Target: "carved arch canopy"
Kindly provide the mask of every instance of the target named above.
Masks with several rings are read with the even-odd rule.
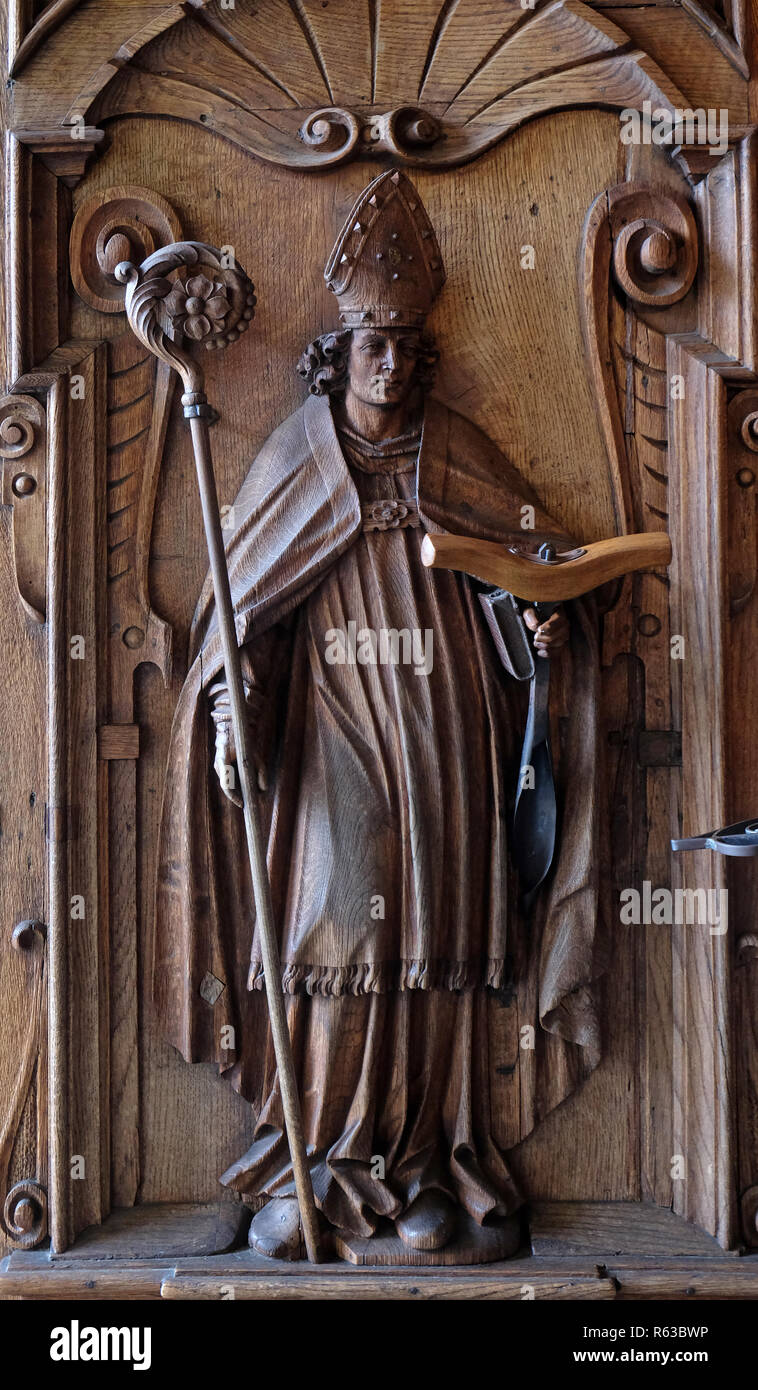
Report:
[[[195,0],[160,7],[142,0],[121,0],[93,22],[94,0],[52,0],[17,46],[13,68],[16,133],[31,144],[40,131],[78,125],[81,137],[94,140],[96,128],[121,115],[163,115],[205,126],[262,158],[293,167],[326,167],[354,156],[389,153],[395,160],[442,167],[471,159],[526,121],[550,111],[578,106],[678,108],[728,105],[731,132],[736,137],[747,121],[747,66],[741,46],[741,6],[734,5],[731,25],[700,0],[665,10],[665,25],[650,21],[645,9],[606,10],[580,0],[535,0],[530,8],[516,0],[413,0],[271,0],[264,5],[252,0]],[[680,79],[697,66],[682,64],[682,50],[700,53],[699,90]]]

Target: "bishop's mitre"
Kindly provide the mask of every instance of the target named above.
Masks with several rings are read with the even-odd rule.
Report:
[[[365,188],[354,204],[325,267],[324,278],[338,299],[341,325],[346,328],[371,327],[421,327],[446,278],[437,238],[422,202],[410,179],[400,170],[389,170],[380,175]]]

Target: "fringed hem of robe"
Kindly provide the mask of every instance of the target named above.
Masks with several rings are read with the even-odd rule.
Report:
[[[484,986],[501,989],[505,981],[505,959],[499,958],[484,962],[437,960],[407,960],[383,963],[357,963],[344,967],[330,967],[283,962],[281,982],[284,994],[292,994],[303,991],[309,995],[335,996],[343,994],[358,995],[413,990],[466,990]],[[265,990],[265,973],[261,964],[256,961],[251,967],[248,978],[248,989],[261,991]]]

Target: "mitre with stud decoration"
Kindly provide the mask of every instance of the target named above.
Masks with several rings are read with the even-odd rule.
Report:
[[[411,181],[401,170],[387,170],[366,187],[355,202],[326,265],[323,277],[338,299],[341,325],[346,328],[395,327],[421,327],[446,279],[438,242],[425,208]]]

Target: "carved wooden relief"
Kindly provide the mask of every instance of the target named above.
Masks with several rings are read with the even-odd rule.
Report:
[[[157,14],[135,1],[119,7],[103,36],[96,79],[85,78],[81,59],[72,48],[87,11],[76,7],[64,29],[62,11],[42,17],[18,51],[13,72],[19,75],[38,46],[66,55],[66,83],[58,98],[58,125],[86,119],[93,126],[118,114],[171,111],[178,118],[208,126],[264,158],[293,165],[327,166],[360,153],[392,154],[393,158],[444,165],[474,156],[522,122],[552,109],[596,102],[622,109],[649,101],[657,108],[686,108],[689,104],[678,84],[682,44],[694,45],[709,76],[728,97],[731,122],[738,126],[747,120],[747,68],[738,40],[724,27],[712,23],[698,4],[666,16],[668,25],[634,25],[634,11],[619,11],[620,25],[581,0],[551,0],[530,10],[511,0],[494,9],[478,0],[440,6],[435,0],[416,8],[409,24],[405,4],[333,3],[326,6],[283,0],[265,7],[241,0],[230,10],[217,3],[193,5],[187,18],[170,5]],[[22,124],[31,129],[40,114],[33,99],[24,104]]]
[[[516,1299],[529,1280],[548,1297],[611,1298],[755,1288],[753,1266],[723,1253],[756,1248],[758,1093],[754,860],[671,852],[670,842],[753,815],[757,769],[750,739],[755,628],[757,421],[754,21],[746,5],[460,0],[222,0],[14,3],[7,36],[6,323],[0,426],[0,645],[6,671],[0,702],[10,753],[0,818],[1,985],[9,1016],[0,1022],[0,1229],[0,1291],[44,1296],[46,1264],[74,1294],[87,1285],[86,1250],[105,1252],[112,1287],[170,1298],[218,1296],[209,1264],[234,1245],[235,1296],[257,1298],[295,1278],[309,1297],[336,1279],[387,1294],[385,1264],[438,1264],[417,1283],[457,1298],[465,1262],[490,1261],[482,1295]],[[468,952],[408,944],[380,960],[377,929],[361,951],[322,950],[304,927],[308,897],[341,882],[358,916],[367,890],[355,863],[390,864],[394,816],[375,816],[369,791],[350,793],[346,750],[374,737],[356,709],[349,736],[302,730],[310,709],[302,628],[320,602],[350,618],[370,583],[352,574],[357,555],[408,555],[413,591],[472,600],[471,546],[511,544],[535,495],[556,577],[601,539],[651,532],[661,558],[646,572],[626,572],[572,609],[569,649],[551,663],[549,730],[559,805],[554,864],[526,917],[503,807],[513,797],[531,684],[488,664],[497,648],[477,598],[443,657],[445,622],[422,605],[418,628],[434,630],[438,669],[465,686],[448,727],[436,706],[417,742],[428,802],[396,840],[413,845],[421,927],[448,919],[438,883],[462,895],[503,817],[509,928],[475,989]],[[210,443],[236,607],[243,687],[269,754],[258,803],[270,842],[269,870],[306,1140],[346,1152],[310,1157],[323,1269],[303,1260],[303,1234],[291,1186],[240,812],[218,778],[233,772],[229,686],[217,648],[203,524],[194,491],[191,429]],[[458,1048],[441,1089],[429,1056],[424,1099],[407,1109],[419,1133],[468,1075],[474,1139],[436,1181],[390,1131],[403,1109],[386,1029],[407,1026],[411,1002],[425,1008],[427,1043]],[[388,439],[370,435],[371,406],[344,411],[372,335],[413,357],[414,385]],[[621,919],[622,894],[644,888],[729,896],[727,929]],[[729,123],[664,144],[621,136],[625,115],[700,109]],[[543,1026],[551,950],[579,970],[558,1012],[584,1005],[585,1042]],[[308,493],[290,478],[299,423],[323,487],[323,536],[294,524]],[[125,270],[154,258],[163,360],[151,321],[125,310]],[[483,698],[509,711],[491,777],[476,760]],[[325,1123],[339,1085],[357,1095],[355,1131]],[[453,813],[455,774],[488,792],[471,816]],[[317,750],[337,768],[329,815],[317,806]],[[426,531],[440,539],[437,569],[413,568]],[[387,561],[376,602],[402,589],[406,570]],[[339,726],[332,684],[350,671],[330,665],[318,687]],[[365,763],[392,788],[385,737]],[[441,1191],[454,1210],[413,1212],[419,1194]],[[174,366],[200,360],[204,377],[174,389]],[[263,1175],[271,1127],[279,1132],[279,1170]],[[253,495],[261,459],[274,461],[266,496]],[[425,836],[443,870],[423,882]],[[242,263],[256,284],[240,291],[228,267]],[[393,988],[414,983],[437,970],[442,989]],[[216,248],[210,268],[191,261],[198,245]],[[461,548],[453,569],[441,566],[446,541]],[[383,1188],[369,1169],[377,1152],[387,1163]],[[378,730],[404,727],[383,705]],[[357,666],[344,698],[374,672]],[[225,354],[202,350],[207,338],[234,344]],[[278,623],[256,625],[270,597]],[[373,1056],[361,1085],[349,1069]]]
[[[44,1011],[47,995],[45,972],[45,923],[27,919],[17,924],[12,933],[12,943],[16,950],[30,956],[30,971],[33,981],[29,999],[29,1012],[26,1032],[21,1043],[19,1071],[0,1137],[0,1189],[4,1194],[2,1225],[5,1233],[20,1249],[32,1248],[43,1241],[47,1233],[47,1193],[42,1183],[36,1180],[24,1179],[11,1185],[8,1181],[11,1157],[18,1136],[25,1104],[31,1092],[32,1081],[36,1080],[38,1105],[44,1106],[47,1080],[45,1061],[44,1026]]]
[[[46,607],[45,580],[46,486],[46,423],[44,410],[35,398],[13,395],[0,402],[0,456],[3,460],[3,479],[2,500],[4,505],[13,509],[13,542],[18,594],[30,618],[39,623],[44,622]]]

